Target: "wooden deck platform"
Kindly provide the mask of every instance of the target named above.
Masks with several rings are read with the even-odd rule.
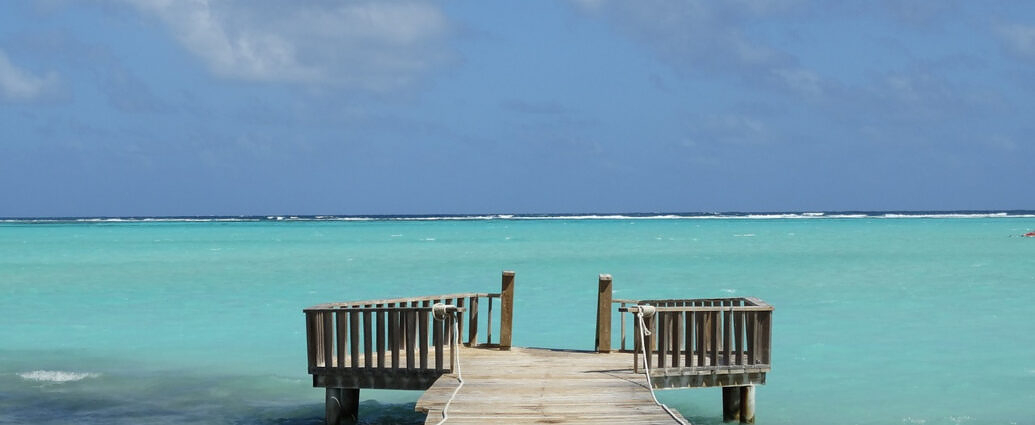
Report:
[[[313,386],[326,388],[326,423],[337,425],[357,417],[360,388],[425,390],[415,409],[428,415],[426,424],[437,424],[447,412],[448,424],[546,424],[673,424],[688,421],[654,402],[650,389],[722,387],[723,420],[754,424],[754,386],[764,384],[771,367],[771,332],[773,307],[754,297],[698,299],[621,300],[612,298],[612,278],[602,274],[598,280],[596,333],[593,351],[513,347],[514,271],[504,271],[499,293],[468,293],[330,303],[304,309],[306,329],[308,371],[313,377]],[[459,373],[465,383],[450,403]],[[499,341],[493,341],[494,322],[498,324]],[[650,380],[642,373],[645,360],[649,366]],[[494,299],[500,302],[494,315]],[[613,321],[619,332],[612,333]]]
[[[632,354],[514,347],[509,351],[463,347],[459,351],[464,384],[448,408],[448,424],[483,424],[491,422],[513,424],[678,424],[676,420],[653,401],[645,376],[631,370]],[[428,414],[427,424],[435,424],[441,421],[443,408],[458,384],[455,373],[440,377],[417,402],[416,410]]]

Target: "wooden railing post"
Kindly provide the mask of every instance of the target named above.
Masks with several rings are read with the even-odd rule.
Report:
[[[470,298],[469,303],[469,327],[468,346],[475,347],[478,345],[478,322],[479,318],[478,314],[479,298],[476,296]]]
[[[597,352],[608,353],[611,351],[611,335],[612,313],[613,288],[611,274],[600,274],[598,280],[598,297],[595,347]]]
[[[501,292],[501,308],[500,341],[499,346],[501,350],[509,350],[512,344],[513,307],[514,301],[514,283],[515,271],[503,271],[502,275]]]

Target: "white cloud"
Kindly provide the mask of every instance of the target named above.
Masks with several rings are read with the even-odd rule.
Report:
[[[1035,26],[1015,24],[1016,25],[1004,25],[997,28],[998,35],[1009,51],[1019,57],[1031,59],[1035,59]]]
[[[0,98],[12,101],[29,101],[38,99],[52,90],[57,85],[57,75],[52,72],[42,76],[35,75],[14,65],[3,50],[0,50]]]
[[[797,92],[807,96],[818,97],[824,94],[823,82],[820,76],[813,71],[801,68],[795,68],[791,69],[777,69],[772,72],[782,80],[787,87]]]
[[[346,85],[376,90],[392,89],[409,83],[424,71],[442,62],[448,55],[443,43],[451,30],[446,18],[438,7],[421,1],[371,1],[340,3],[229,1],[225,2],[152,0],[124,0],[149,14],[156,16],[170,29],[180,44],[204,61],[212,72],[223,77],[242,80]]]

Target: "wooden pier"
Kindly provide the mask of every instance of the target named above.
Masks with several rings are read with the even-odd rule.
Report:
[[[596,343],[593,351],[511,347],[514,304],[514,272],[503,272],[501,293],[471,293],[322,304],[305,309],[307,336],[308,367],[315,387],[326,387],[327,423],[336,424],[356,417],[360,388],[425,390],[415,409],[428,414],[426,424],[439,424],[445,416],[447,424],[502,423],[624,423],[665,424],[688,423],[679,413],[655,402],[651,389],[706,387],[722,387],[724,420],[754,423],[754,385],[763,384],[770,367],[771,306],[755,298],[660,300],[612,300],[612,277],[602,274],[599,279]],[[493,343],[493,301],[498,299],[499,340]],[[617,311],[620,334],[612,335],[611,328]],[[647,334],[642,335],[637,315],[642,315]],[[618,336],[620,346],[612,351],[611,341]],[[645,359],[650,378],[644,372]]]

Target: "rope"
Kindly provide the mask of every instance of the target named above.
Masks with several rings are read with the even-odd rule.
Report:
[[[447,401],[442,410],[442,419],[435,425],[440,425],[446,422],[448,418],[447,411],[449,407],[456,395],[463,386],[464,383],[460,367],[459,340],[458,320],[454,310],[453,315],[453,338],[451,350],[455,350],[455,368],[459,385],[454,390],[448,401]],[[445,310],[443,305],[442,310],[444,319]],[[437,307],[442,304],[436,304],[433,308]]]
[[[672,412],[668,406],[659,402],[655,395],[650,375],[649,360],[647,357],[645,347],[646,347],[644,337],[646,335],[651,335],[650,331],[646,329],[643,318],[643,312],[638,310],[637,315],[639,326],[641,330],[640,339],[641,345],[641,349],[643,349],[643,356],[644,371],[647,381],[647,385],[653,400],[657,405],[661,407],[676,421],[683,425],[689,425],[681,417]]]

